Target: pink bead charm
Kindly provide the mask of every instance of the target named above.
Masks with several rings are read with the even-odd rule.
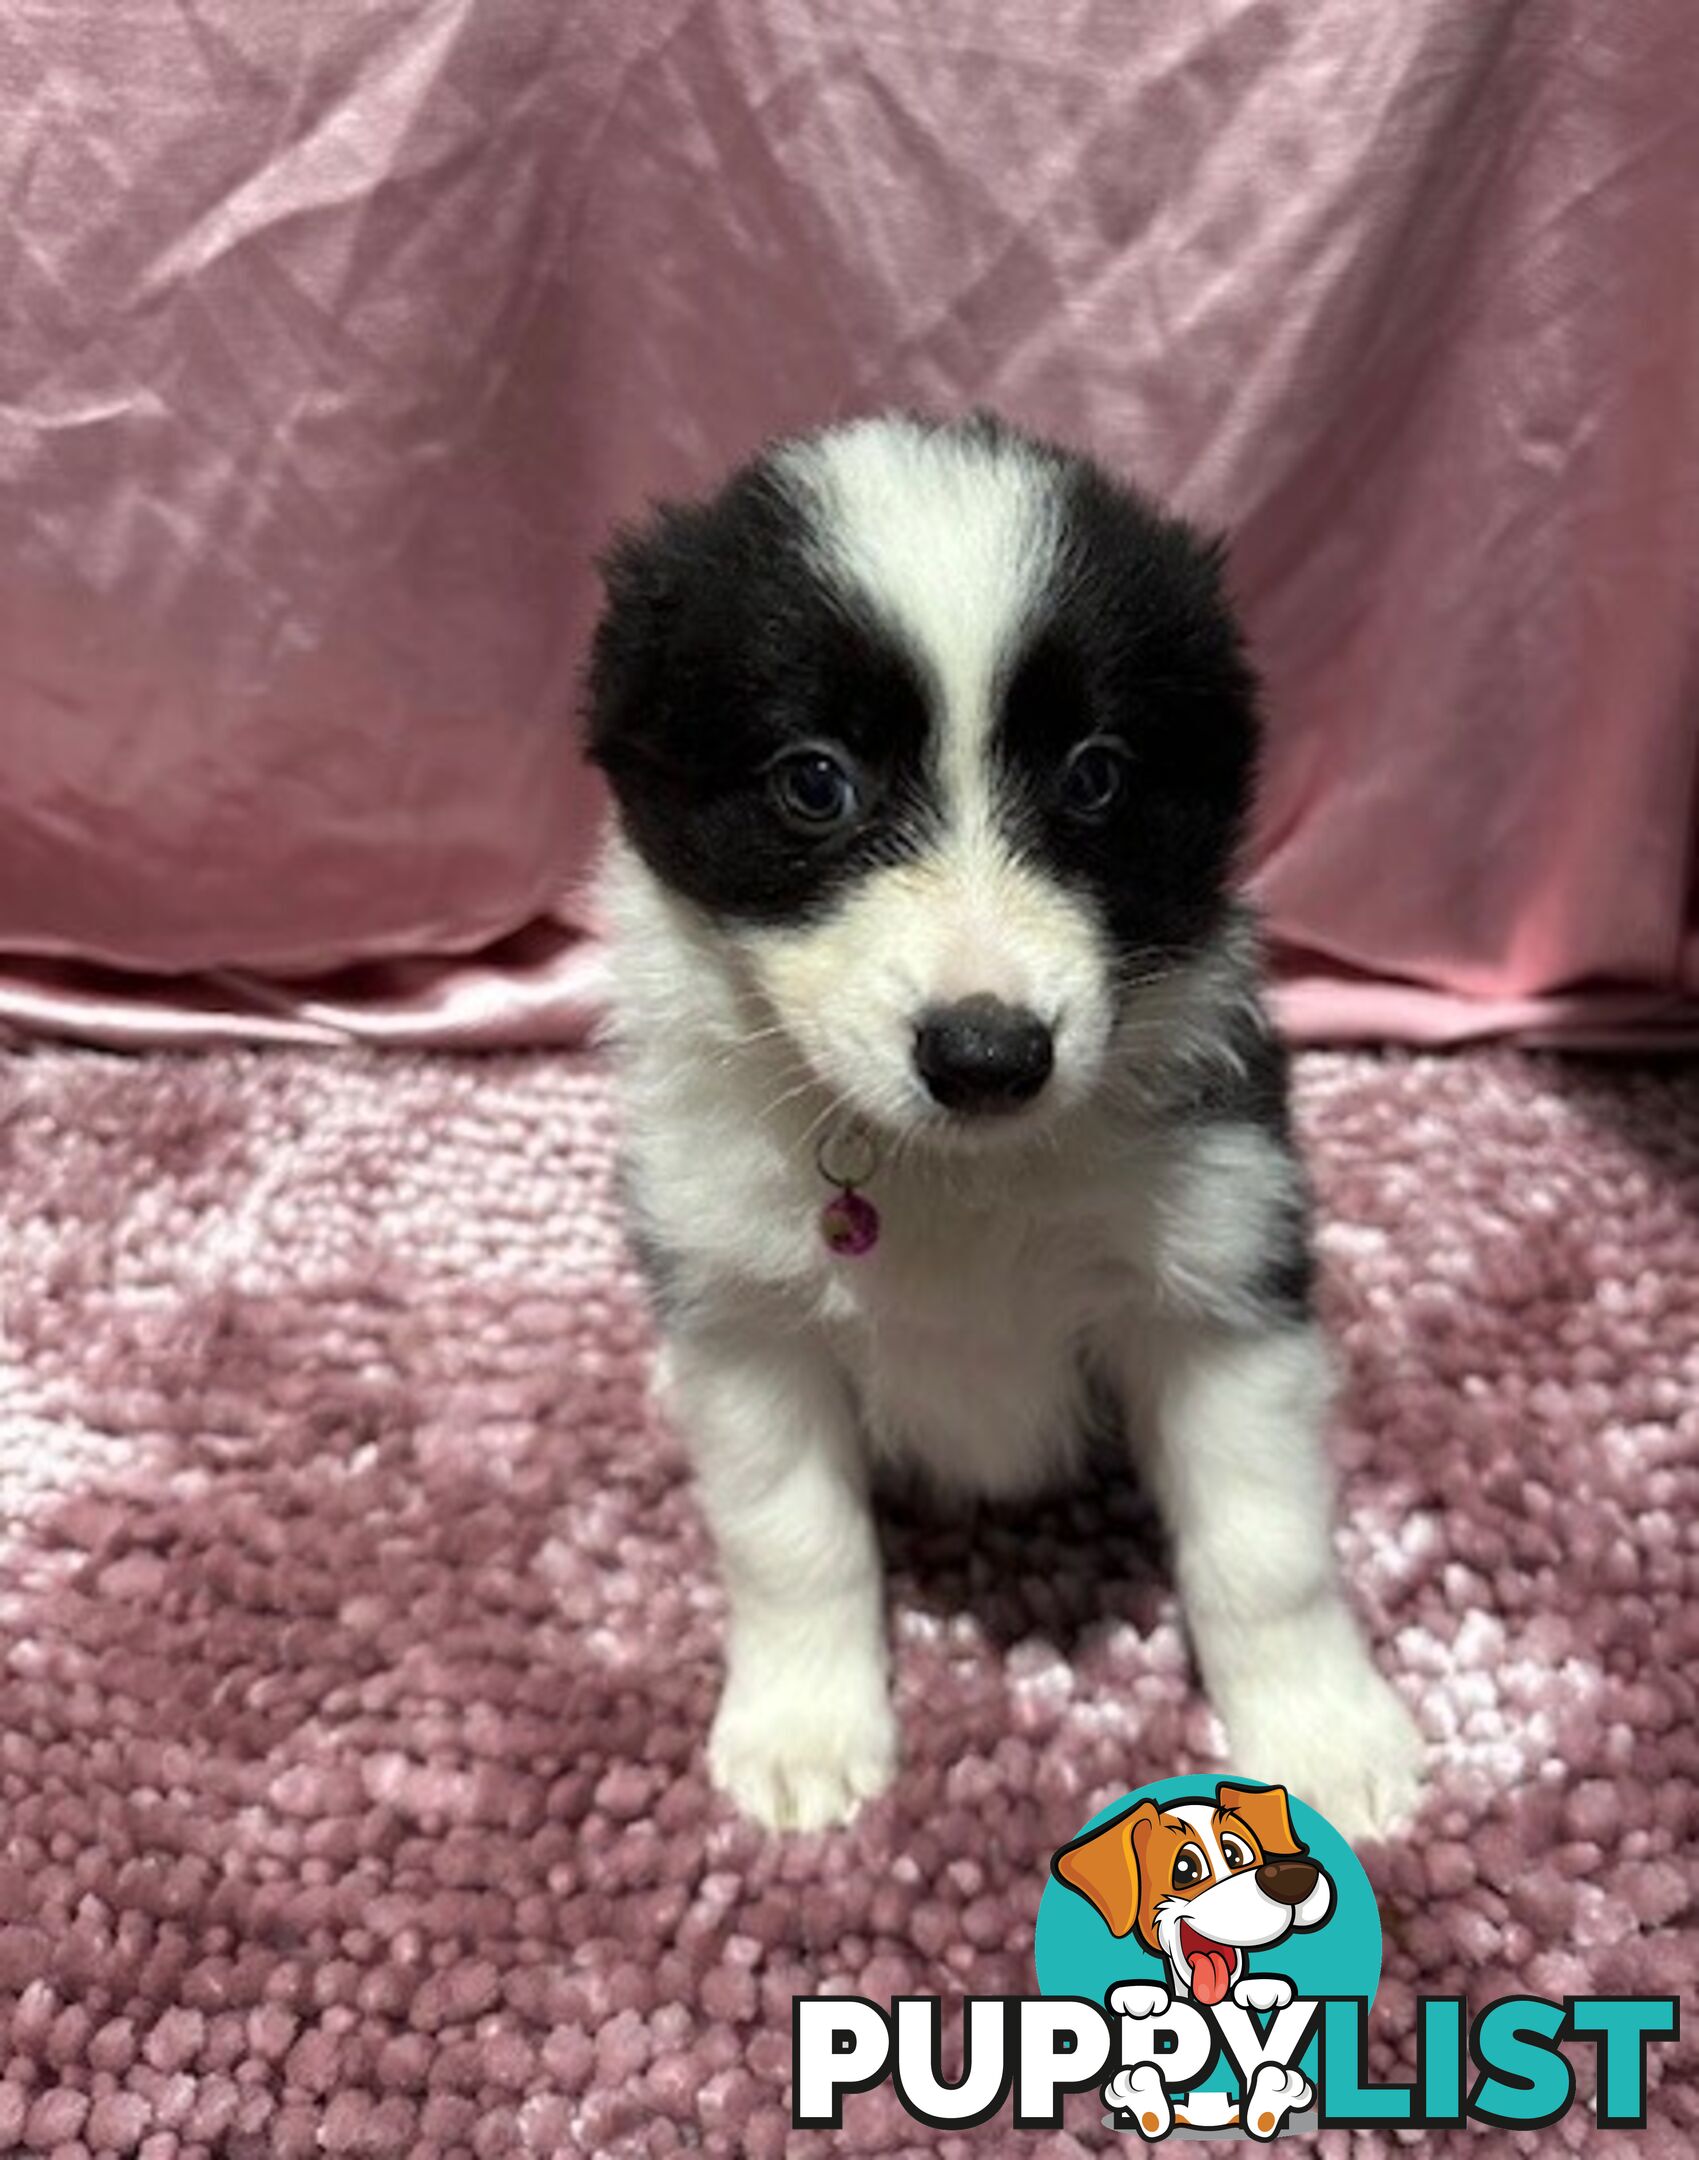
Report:
[[[863,1194],[846,1186],[824,1205],[819,1216],[824,1242],[834,1254],[857,1258],[870,1252],[878,1240],[880,1225],[878,1210]]]

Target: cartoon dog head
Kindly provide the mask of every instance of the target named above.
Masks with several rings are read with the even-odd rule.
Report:
[[[1131,1934],[1166,1963],[1178,1991],[1208,2005],[1222,2001],[1245,1969],[1247,1952],[1278,1943],[1294,1930],[1319,1927],[1333,1907],[1333,1883],[1295,1835],[1285,1788],[1254,1789],[1221,1782],[1213,1795],[1158,1804],[1148,1798],[1057,1853],[1052,1864],[1056,1878],[1088,1899],[1117,1938]]]

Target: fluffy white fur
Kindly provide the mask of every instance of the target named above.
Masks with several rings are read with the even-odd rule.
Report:
[[[897,1756],[868,1473],[879,1455],[919,1464],[945,1486],[1010,1495],[1064,1469],[1078,1432],[1083,1365],[1122,1391],[1171,1532],[1185,1611],[1236,1771],[1283,1781],[1349,1833],[1382,1829],[1412,1798],[1418,1750],[1407,1716],[1371,1666],[1335,1581],[1322,1433],[1328,1364],[1312,1332],[1234,1327],[1235,1284],[1269,1214],[1289,1202],[1290,1166],[1277,1144],[1251,1124],[1165,1123],[1154,1113],[1180,1070],[1216,1058],[1248,991],[1249,954],[1234,938],[1117,1003],[1089,908],[1015,857],[991,817],[983,746],[996,663],[1058,543],[1040,489],[1017,459],[1000,474],[937,439],[874,426],[808,449],[808,482],[824,505],[822,544],[926,654],[943,700],[942,832],[923,857],[876,871],[812,927],[729,930],[671,892],[618,840],[604,880],[634,1204],[668,1259],[666,1406],[693,1451],[730,1598],[729,1670],[710,1749],[714,1779],[763,1823],[811,1829],[840,1820],[889,1781]],[[931,1103],[911,1069],[913,1015],[927,1003],[982,991],[1036,1005],[1056,1028],[1056,1074],[1039,1105],[968,1132]],[[851,1112],[877,1140],[878,1251],[848,1264],[823,1245],[817,1141]]]
[[[845,1265],[821,1241],[815,1141],[840,1103],[772,1017],[755,966],[615,843],[604,881],[620,984],[614,1038],[624,1077],[630,1178],[675,1273],[662,1398],[693,1451],[731,1602],[728,1678],[711,1748],[716,1781],[765,1823],[812,1828],[840,1819],[889,1780],[896,1756],[868,1475],[877,1453],[919,1462],[947,1486],[1010,1495],[1064,1470],[1077,1434],[1082,1345],[1121,1383],[1173,1541],[1178,1578],[1202,1673],[1227,1726],[1232,1768],[1286,1783],[1348,1834],[1384,1829],[1413,1797],[1419,1752],[1406,1713],[1373,1669],[1338,1588],[1331,1552],[1331,1487],[1322,1444],[1328,1361],[1312,1330],[1245,1335],[1221,1324],[1247,1241],[1289,1174],[1280,1152],[1254,1127],[1141,1125],[1136,1098],[1089,1099],[1029,1135],[972,1151],[892,1148],[875,1181],[883,1235],[870,1261]],[[1235,995],[1235,971],[1217,955],[1158,988],[1173,1055],[1206,1058],[1220,1034],[1209,1018]]]

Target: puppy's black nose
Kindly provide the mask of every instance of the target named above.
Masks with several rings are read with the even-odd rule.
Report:
[[[1267,1895],[1278,1902],[1295,1907],[1303,1902],[1315,1887],[1320,1871],[1318,1864],[1305,1857],[1291,1857],[1262,1863],[1256,1870],[1255,1878],[1258,1885]]]
[[[978,1113],[1013,1109],[1034,1098],[1044,1086],[1055,1062],[1051,1030],[1036,1014],[982,994],[925,1013],[917,1026],[914,1050],[915,1065],[933,1099],[950,1110]]]

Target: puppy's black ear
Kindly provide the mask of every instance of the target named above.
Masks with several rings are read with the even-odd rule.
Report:
[[[641,522],[622,529],[596,561],[606,599],[592,642],[588,674],[587,757],[611,774],[652,759],[668,733],[674,654],[689,590],[691,564],[698,551],[702,510],[696,506],[661,504]]]

